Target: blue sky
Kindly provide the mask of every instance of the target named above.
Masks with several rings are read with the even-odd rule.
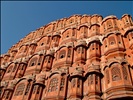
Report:
[[[109,15],[114,15],[118,17],[118,19],[120,19],[122,15],[126,13],[131,15],[132,17],[133,15],[133,1],[2,1],[1,4],[1,54],[6,53],[11,46],[16,43],[25,36],[32,31],[33,31],[40,27],[58,19],[65,18],[63,17],[68,17],[75,14],[89,14],[87,15],[99,14],[105,17]]]

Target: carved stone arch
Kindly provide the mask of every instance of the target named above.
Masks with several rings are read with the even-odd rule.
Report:
[[[63,48],[67,48],[66,44],[63,44],[60,46],[59,47],[56,51],[59,51]]]
[[[51,32],[53,29],[53,25],[54,24],[50,23],[46,25],[44,31],[46,33]]]
[[[71,22],[72,19],[75,24],[76,15],[71,15],[73,16],[68,17],[66,21],[67,22],[67,26],[68,25],[73,22]]]
[[[107,67],[108,69],[109,67],[109,66],[105,64],[104,68],[103,66],[103,71],[105,71]]]
[[[67,28],[60,34],[64,35],[63,34],[72,29],[73,28]]]
[[[117,17],[113,15],[111,15],[106,17],[102,20],[101,24],[103,24],[106,20],[111,19],[117,19]]]
[[[23,95],[25,91],[27,81],[24,77],[23,79],[18,80],[18,82],[17,82],[15,87],[14,96],[16,96]]]
[[[28,63],[28,67],[33,66],[35,66],[37,63],[39,55],[38,54],[34,54],[36,55],[33,55],[29,58]],[[33,62],[33,63],[32,64],[32,62]]]
[[[26,45],[27,44],[24,44],[20,46],[19,49],[18,53],[23,53],[21,52],[26,53],[28,49],[27,45],[28,46],[28,44]]]
[[[133,27],[132,27],[128,29],[127,29],[124,34],[124,37],[127,37],[128,34],[133,31]]]
[[[83,15],[80,19],[81,24],[84,23],[88,22],[88,18],[87,20],[88,16],[89,15]]]
[[[15,65],[12,65],[16,63],[12,62],[7,66],[6,73],[9,73],[13,70],[14,66]],[[12,67],[12,68],[11,69],[11,67]]]
[[[78,28],[79,31],[82,27],[90,28],[86,25],[80,25]]]
[[[120,61],[115,59],[112,60],[107,62],[108,67],[110,68],[112,65],[117,63],[120,64]]]
[[[37,46],[40,46],[40,42],[45,38],[48,38],[46,36],[42,36],[37,42]],[[45,42],[47,41],[44,41],[44,44],[47,44]]]
[[[59,71],[53,71],[55,72],[51,72],[48,77],[50,78],[55,75],[57,74],[60,75],[62,73]]]
[[[97,38],[98,39],[90,40],[88,43],[88,49],[92,43],[97,43],[101,45],[101,41]]]
[[[99,27],[101,26],[97,23],[93,24],[90,24],[92,25],[88,28],[91,29],[91,27],[95,26],[95,25]]]
[[[117,81],[122,79],[122,77],[121,68],[117,65],[117,66],[113,64],[118,64],[120,63],[113,63],[112,65],[111,63],[111,68],[110,69],[112,77],[112,81]]]

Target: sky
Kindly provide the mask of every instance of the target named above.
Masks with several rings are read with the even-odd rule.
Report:
[[[29,33],[32,31],[36,30],[36,29],[49,23],[53,21],[55,21],[62,18],[71,16],[75,14],[82,14],[80,15],[86,14],[91,15],[95,14],[99,14],[103,16],[104,17],[111,15],[116,15],[119,20],[123,14],[130,14],[133,18],[133,1],[131,0],[129,1],[1,1],[1,54],[5,54],[12,45],[16,44],[19,40],[23,38]]]

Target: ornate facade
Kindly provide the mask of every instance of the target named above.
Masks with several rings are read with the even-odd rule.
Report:
[[[1,86],[0,85],[1,100],[129,100],[133,100],[133,23],[132,18],[129,14],[124,14],[119,20],[115,15],[108,16],[104,18],[100,15],[94,14],[96,15],[75,15],[52,22],[35,30],[36,31],[31,32],[10,48],[6,54],[2,54],[0,58],[1,64],[0,72],[1,72],[0,76]]]

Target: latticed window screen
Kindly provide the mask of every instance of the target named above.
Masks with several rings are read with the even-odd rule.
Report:
[[[15,95],[14,96],[22,95],[25,88],[25,84],[23,83],[22,83],[18,85],[16,91],[15,90]]]
[[[63,91],[64,89],[65,82],[65,78],[63,76],[61,79],[60,87],[60,91]]]
[[[128,79],[128,75],[127,70],[124,64],[122,67],[123,76],[126,81]]]
[[[112,75],[112,81],[117,81],[121,79],[121,75],[120,70],[116,65],[115,67],[113,67],[111,71]]]
[[[49,92],[57,91],[58,89],[58,79],[57,78],[53,78],[50,82],[49,88],[48,91]]]
[[[3,98],[8,99],[9,97],[9,91],[6,90],[4,93]]]

